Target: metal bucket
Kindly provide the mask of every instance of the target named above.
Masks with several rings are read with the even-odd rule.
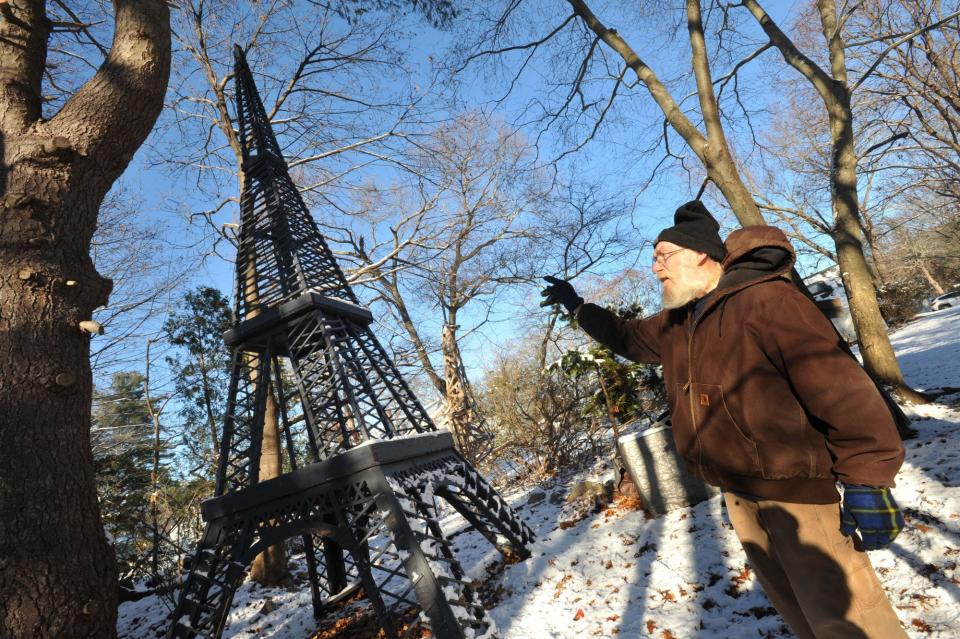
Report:
[[[671,428],[668,420],[659,422],[649,429],[624,435],[618,439],[617,446],[622,462],[638,490],[645,510],[651,515],[657,516],[678,508],[692,506],[715,495],[720,492],[686,471],[676,450]]]

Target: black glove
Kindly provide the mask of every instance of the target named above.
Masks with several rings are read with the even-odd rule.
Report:
[[[541,307],[557,304],[563,305],[570,314],[574,313],[578,307],[584,303],[584,299],[577,294],[574,288],[568,281],[550,276],[546,276],[542,278],[550,284],[540,294],[545,298],[540,304]]]

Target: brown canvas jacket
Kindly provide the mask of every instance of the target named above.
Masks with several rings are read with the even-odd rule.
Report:
[[[749,227],[732,232],[726,243],[725,275],[697,319],[692,316],[693,304],[642,320],[625,321],[599,306],[585,303],[578,312],[579,324],[589,335],[618,354],[636,362],[662,364],[677,448],[690,472],[721,488],[777,500],[804,503],[831,503],[839,500],[834,481],[881,487],[891,486],[905,455],[895,424],[877,389],[860,365],[842,350],[830,321],[788,279],[796,255],[783,233],[774,227]],[[765,265],[758,256],[775,254],[784,258]]]

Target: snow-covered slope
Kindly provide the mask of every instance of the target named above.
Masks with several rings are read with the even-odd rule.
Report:
[[[791,636],[760,590],[744,558],[718,498],[654,519],[646,519],[641,512],[614,507],[566,529],[558,526],[562,507],[546,498],[531,506],[527,500],[530,491],[563,492],[565,484],[515,489],[508,497],[539,535],[530,559],[495,572],[487,590],[500,591],[490,612],[503,639],[533,639],[574,637],[741,638]],[[894,493],[907,516],[908,526],[890,549],[869,553],[910,637],[947,639],[960,636],[960,446],[960,393],[943,396],[937,403],[907,409],[921,435],[907,443],[907,457]],[[960,307],[926,315],[894,334],[893,341],[909,383],[921,388],[960,387]],[[306,588],[263,590],[247,584],[239,591],[225,637],[270,637],[274,639],[307,639],[316,630]],[[169,607],[156,597],[121,606],[118,627],[121,637],[157,637]],[[484,578],[500,556],[473,532],[457,536],[458,556],[473,578]]]

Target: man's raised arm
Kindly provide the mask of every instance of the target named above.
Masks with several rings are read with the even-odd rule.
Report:
[[[661,363],[661,350],[660,346],[662,314],[658,314],[646,319],[638,320],[624,320],[612,312],[594,304],[584,302],[569,282],[550,276],[543,277],[549,284],[541,294],[545,299],[540,306],[562,304],[568,312],[576,316],[580,327],[594,339],[619,355],[636,362],[655,364]]]

